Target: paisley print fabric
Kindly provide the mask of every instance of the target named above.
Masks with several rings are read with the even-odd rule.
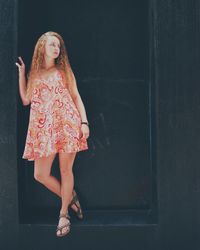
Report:
[[[57,69],[48,79],[36,79],[35,85],[31,97],[31,101],[29,122],[24,151],[22,158],[32,161],[39,157],[45,157],[53,153],[62,152],[76,152],[88,149],[87,139],[81,138],[81,118],[77,108],[68,90],[63,83],[62,73]]]

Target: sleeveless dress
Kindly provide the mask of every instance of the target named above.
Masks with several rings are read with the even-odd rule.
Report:
[[[32,162],[36,158],[49,156],[50,154],[60,152],[76,152],[88,149],[87,139],[81,138],[81,119],[80,114],[67,88],[64,86],[62,73],[57,69],[50,77],[46,79],[40,78],[36,80],[31,97],[31,105],[30,109],[29,122],[26,139],[24,152],[22,158]]]

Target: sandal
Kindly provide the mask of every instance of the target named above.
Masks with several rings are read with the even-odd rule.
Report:
[[[65,236],[65,235],[69,233],[70,229],[70,224],[71,226],[70,219],[70,215],[69,217],[68,213],[66,214],[61,214],[59,215],[59,219],[63,217],[68,219],[69,221],[65,224],[61,226],[57,226],[56,232],[56,236],[59,237]],[[68,230],[64,233],[62,233],[62,229],[66,227],[67,229]],[[60,231],[60,233],[58,236],[57,232]]]
[[[73,196],[72,200],[69,205],[70,207],[76,214],[79,219],[83,219],[83,215],[79,200],[76,192],[75,191],[74,189],[73,192]],[[72,208],[72,205],[75,205],[77,208],[77,210],[74,210],[74,208]]]

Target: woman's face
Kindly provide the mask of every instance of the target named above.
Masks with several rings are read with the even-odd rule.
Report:
[[[58,38],[54,36],[48,36],[45,46],[45,52],[44,52],[46,56],[51,58],[55,59],[59,56],[60,52],[60,42]]]

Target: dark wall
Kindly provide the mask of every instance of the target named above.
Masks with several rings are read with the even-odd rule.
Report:
[[[1,85],[0,94],[0,111],[1,115],[0,122],[0,249],[14,249],[17,244],[18,231],[19,227],[18,220],[18,200],[17,177],[18,179],[17,170],[17,146],[16,142],[17,136],[16,129],[17,115],[17,93],[16,74],[14,62],[16,57],[17,26],[16,19],[17,9],[16,2],[12,1],[1,1],[0,2],[0,87]]]
[[[199,166],[200,160],[200,135],[199,131],[200,123],[200,100],[199,96],[200,92],[200,66],[199,62],[200,57],[199,12],[199,1],[187,1],[155,0],[153,3],[155,64],[156,68],[155,75],[156,88],[157,126],[157,156],[159,215],[159,222],[158,227],[159,231],[160,249],[199,249],[200,245],[196,241],[197,232],[199,235],[199,209],[200,193],[199,184],[200,170]]]

